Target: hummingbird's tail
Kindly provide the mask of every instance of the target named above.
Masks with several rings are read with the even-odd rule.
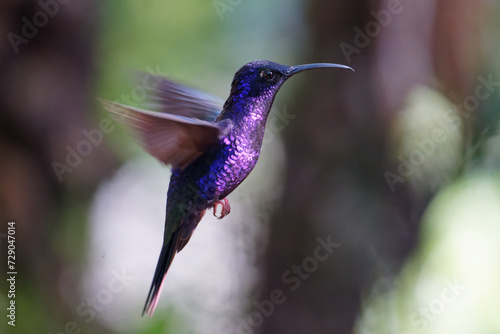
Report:
[[[178,249],[180,239],[179,238],[179,230],[177,230],[173,233],[169,242],[163,245],[150,289],[148,295],[142,314],[143,317],[145,313],[146,314],[151,317],[152,317],[158,302],[165,277],[168,270]]]

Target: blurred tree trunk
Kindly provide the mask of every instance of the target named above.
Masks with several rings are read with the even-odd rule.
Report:
[[[264,322],[262,333],[350,333],[361,308],[362,295],[369,292],[370,284],[382,276],[389,277],[396,272],[416,242],[416,220],[412,220],[407,209],[412,207],[405,187],[399,188],[396,199],[382,175],[389,169],[386,137],[394,110],[384,110],[377,91],[376,56],[376,41],[371,39],[355,44],[353,26],[364,30],[366,22],[372,19],[369,15],[370,8],[376,8],[375,1],[314,1],[309,8],[309,21],[312,37],[312,43],[307,62],[333,61],[345,63],[352,58],[351,66],[355,68],[355,73],[344,71],[309,74],[309,82],[293,105],[300,118],[286,130],[285,139],[287,154],[285,184],[281,207],[277,209],[270,226],[270,242],[265,261],[265,284],[267,293],[277,288],[285,291],[287,300],[276,308],[275,313]],[[338,248],[323,262],[315,255],[315,250],[319,243],[318,238],[340,244]],[[342,60],[339,46],[344,41],[359,50]],[[301,266],[306,274],[285,274],[293,265]],[[287,284],[289,276],[298,276],[297,285]],[[318,262],[317,269],[308,263],[310,256]]]
[[[5,233],[8,221],[16,222],[16,284],[17,320],[15,329],[19,332],[64,332],[68,330],[67,324],[75,320],[79,328],[87,328],[75,314],[76,306],[82,302],[78,282],[81,252],[85,243],[84,235],[86,219],[84,213],[93,189],[113,164],[112,154],[101,143],[84,147],[87,139],[81,131],[99,128],[94,122],[92,108],[95,99],[92,91],[97,25],[96,4],[92,1],[8,1],[0,4],[0,33],[2,40],[0,47],[0,70],[2,74],[0,96],[0,217],[1,231]],[[99,323],[91,323],[92,332],[99,332]],[[69,150],[76,150],[72,158],[68,165]],[[2,279],[2,291],[6,291],[6,281]],[[1,239],[2,249],[6,249],[5,239]]]
[[[418,224],[434,190],[416,193],[407,180],[391,190],[384,176],[384,172],[395,169],[388,147],[388,136],[394,117],[411,89],[418,84],[431,84],[434,77],[433,63],[447,63],[452,49],[454,62],[442,67],[441,77],[448,92],[464,95],[463,85],[456,86],[456,78],[467,81],[470,76],[452,63],[460,64],[464,57],[461,40],[453,31],[441,29],[440,22],[453,11],[456,23],[446,24],[448,28],[463,24],[473,24],[475,20],[463,20],[470,8],[464,11],[465,2],[424,0],[418,2],[370,1],[317,1],[310,2],[308,19],[311,41],[305,62],[331,62],[346,63],[356,69],[355,73],[344,71],[318,71],[307,75],[309,82],[296,93],[296,99],[288,105],[291,113],[299,115],[285,131],[286,160],[283,193],[280,206],[276,208],[270,223],[270,241],[262,262],[265,288],[260,300],[275,298],[273,314],[263,317],[263,323],[258,330],[263,333],[351,333],[362,308],[362,302],[376,281],[390,283],[379,285],[383,289],[390,288],[391,282],[418,241]],[[319,239],[339,244],[329,253],[324,250],[315,250],[323,244]],[[448,42],[451,35],[456,43]]]

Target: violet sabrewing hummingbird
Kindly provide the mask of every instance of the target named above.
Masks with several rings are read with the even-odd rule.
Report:
[[[144,308],[142,313],[152,316],[157,305],[165,277],[174,257],[188,242],[207,209],[213,208],[213,213],[217,218],[217,207],[221,206],[220,219],[230,213],[230,206],[227,197],[252,171],[258,160],[264,136],[266,121],[276,94],[284,82],[292,76],[302,71],[321,68],[337,68],[352,69],[347,66],[337,64],[321,63],[292,66],[286,66],[264,60],[249,62],[239,69],[234,76],[229,96],[221,109],[216,99],[207,94],[180,85],[165,78],[155,77],[156,85],[149,85],[149,92],[155,111],[144,110],[111,101],[101,100],[105,109],[122,117],[121,119],[135,131],[143,148],[161,162],[172,166],[172,173],[167,194],[166,216],[163,245]]]

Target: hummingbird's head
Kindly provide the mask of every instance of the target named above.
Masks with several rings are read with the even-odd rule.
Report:
[[[267,102],[271,105],[278,90],[287,79],[296,74],[303,71],[312,69],[329,67],[338,68],[352,69],[349,67],[342,65],[326,63],[321,63],[292,66],[287,66],[264,60],[258,60],[246,64],[237,71],[232,82],[230,96],[226,104],[234,102],[243,99],[248,99],[252,102]]]

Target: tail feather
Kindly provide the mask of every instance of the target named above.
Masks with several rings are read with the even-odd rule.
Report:
[[[178,248],[179,238],[179,229],[173,233],[171,238],[168,243],[163,245],[150,289],[148,295],[142,314],[143,317],[145,314],[152,317],[158,302],[163,285],[166,274],[171,264],[176,253]]]

